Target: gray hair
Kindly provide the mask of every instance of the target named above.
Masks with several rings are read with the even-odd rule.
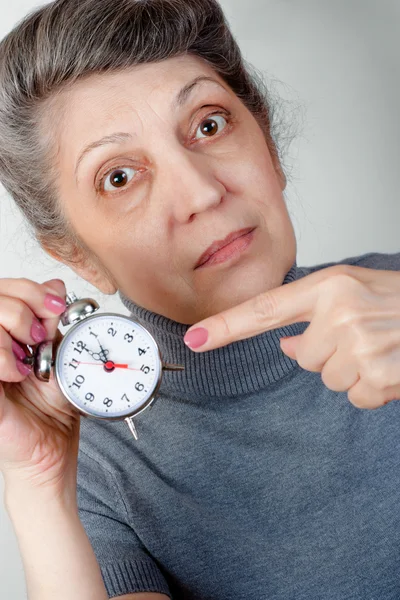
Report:
[[[57,146],[52,136],[51,124],[60,122],[60,108],[55,112],[55,99],[76,81],[91,74],[127,69],[137,64],[154,62],[180,55],[189,54],[202,58],[225,81],[255,117],[263,132],[273,158],[282,163],[282,157],[274,138],[285,135],[279,122],[273,131],[274,106],[260,75],[243,58],[217,0],[58,0],[30,12],[0,43],[0,180],[26,218],[28,227],[39,242],[71,264],[78,263],[84,258],[92,258],[92,253],[72,229],[63,211],[57,187],[58,175],[56,164]]]

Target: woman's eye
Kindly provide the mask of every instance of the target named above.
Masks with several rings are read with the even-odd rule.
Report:
[[[222,131],[227,124],[226,118],[220,115],[214,115],[211,117],[209,117],[202,121],[197,131],[196,135],[196,139],[201,139],[205,137],[210,137],[214,136],[218,132]]]
[[[106,192],[125,187],[138,171],[132,168],[126,167],[122,168],[118,168],[108,172],[101,179],[100,184],[100,188]],[[196,139],[211,137],[223,130],[228,123],[227,119],[221,115],[214,115],[203,120],[197,130]]]
[[[106,173],[101,182],[101,186],[106,192],[125,187],[137,172],[138,171],[132,168],[125,167],[123,168],[114,169]]]

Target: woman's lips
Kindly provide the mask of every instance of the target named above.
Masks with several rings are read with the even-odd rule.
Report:
[[[252,240],[253,240],[255,228],[254,227],[251,231],[237,238],[210,256],[207,261],[200,265],[197,269],[199,269],[213,265],[219,264],[226,261],[230,259],[237,258],[250,246]]]

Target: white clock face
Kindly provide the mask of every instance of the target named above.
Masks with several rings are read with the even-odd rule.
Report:
[[[105,313],[86,318],[71,327],[58,347],[56,361],[56,378],[63,392],[75,406],[87,414],[100,417],[119,418],[141,409],[153,395],[161,379],[162,363],[158,349],[152,336],[139,324],[127,317],[110,313]]]

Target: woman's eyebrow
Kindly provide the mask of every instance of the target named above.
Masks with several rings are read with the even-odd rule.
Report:
[[[84,157],[93,150],[97,148],[108,144],[121,142],[133,138],[132,134],[125,132],[116,132],[93,142],[86,146],[81,153],[77,161],[75,169],[75,176],[76,178],[78,169]],[[227,92],[228,90],[215,79],[209,76],[202,76],[197,77],[182,88],[178,93],[174,100],[173,104],[177,107],[181,107],[188,99],[191,93],[198,84],[205,81],[210,81],[218,85]]]
[[[221,83],[214,78],[207,76],[199,76],[187,84],[180,90],[175,99],[174,103],[177,107],[181,107],[188,99],[191,93],[195,86],[204,81],[210,81],[217,84],[226,91],[228,91]]]
[[[76,177],[78,169],[84,157],[94,149],[108,144],[121,142],[133,138],[132,134],[125,132],[118,132],[106,136],[98,140],[91,143],[83,149],[76,164],[75,171],[75,177]]]

